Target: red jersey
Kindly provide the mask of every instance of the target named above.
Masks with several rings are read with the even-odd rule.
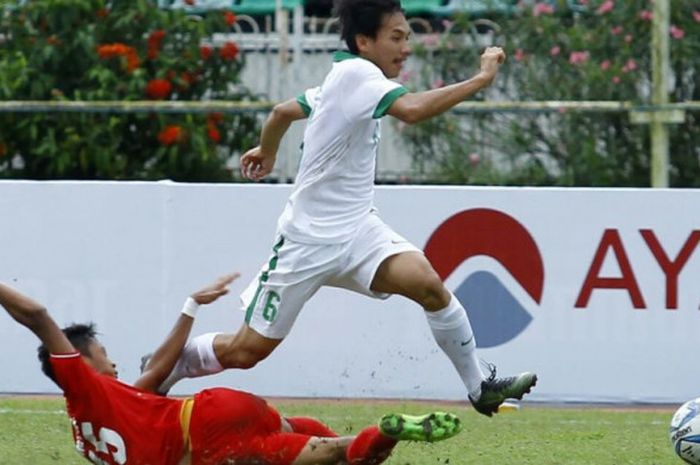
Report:
[[[180,420],[182,400],[158,396],[127,385],[113,378],[98,373],[84,362],[78,352],[70,354],[60,355],[52,354],[50,359],[58,384],[64,392],[68,414],[71,420],[75,445],[79,452],[96,465],[176,465],[184,454],[183,435]]]

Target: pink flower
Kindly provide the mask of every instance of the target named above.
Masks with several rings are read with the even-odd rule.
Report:
[[[622,69],[622,71],[626,73],[629,72],[633,71],[637,69],[637,64],[634,59],[629,59],[625,64]]]
[[[515,53],[514,55],[514,59],[519,62],[524,60],[526,56],[525,53],[522,49],[518,48]]]
[[[590,54],[588,51],[580,51],[576,52],[571,52],[569,59],[569,63],[573,65],[576,65],[584,63],[589,60]]]
[[[617,76],[613,76],[612,79],[611,79],[614,84],[619,84],[621,80],[621,78],[620,77],[616,75]]]
[[[481,160],[481,156],[477,153],[470,153],[468,157],[470,164],[474,165],[478,164]]]
[[[680,40],[684,38],[685,33],[683,29],[675,25],[671,25],[669,30],[671,35],[674,39]]]
[[[555,46],[550,49],[550,54],[553,58],[554,57],[559,55],[561,50],[559,46]]]
[[[700,23],[700,11],[693,11],[692,16],[695,21]]]
[[[536,4],[533,7],[533,16],[537,17],[543,14],[550,14],[554,13],[554,8],[551,4],[541,2]]]
[[[625,43],[629,43],[633,40],[633,36],[630,34],[626,34],[624,38]]]
[[[601,15],[609,12],[613,10],[615,5],[613,0],[605,0],[596,11],[596,14]]]
[[[616,26],[611,29],[611,33],[614,35],[619,35],[623,30],[622,26]]]
[[[434,47],[438,45],[440,40],[440,35],[436,33],[432,33],[434,34],[425,34],[421,39],[421,41],[425,46],[430,47]]]
[[[600,69],[604,71],[609,69],[611,65],[611,64],[610,60],[604,60],[604,61],[600,63]]]
[[[444,87],[445,83],[444,80],[438,78],[431,84],[431,88],[434,89]]]
[[[639,18],[642,20],[647,21],[651,21],[653,18],[653,12],[648,10],[642,10],[639,14]]]
[[[399,81],[403,83],[406,83],[412,79],[414,73],[410,71],[402,71],[399,76]]]

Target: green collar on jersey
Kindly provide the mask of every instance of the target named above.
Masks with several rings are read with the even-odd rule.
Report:
[[[362,58],[361,56],[351,53],[347,51],[336,51],[333,56],[333,60],[334,62],[338,62],[350,59],[358,58]]]

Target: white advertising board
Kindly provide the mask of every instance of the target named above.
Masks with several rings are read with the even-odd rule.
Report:
[[[700,395],[700,377],[692,362],[700,320],[700,190],[419,187],[377,187],[376,203],[385,222],[425,251],[448,286],[467,307],[483,358],[496,364],[502,376],[528,370],[537,372],[541,380],[529,399],[544,401],[679,402]],[[244,276],[232,286],[232,294],[200,312],[193,333],[237,330],[244,318],[237,296],[270,256],[277,218],[292,187],[285,185],[215,185],[170,183],[28,182],[0,181],[0,279],[44,303],[60,325],[94,320],[111,357],[119,364],[120,377],[129,383],[137,378],[140,356],[156,347],[175,320],[187,295],[222,274],[236,269]],[[290,336],[270,357],[251,370],[228,372],[179,384],[173,392],[183,394],[219,384],[270,396],[375,397],[466,399],[466,393],[453,368],[434,343],[421,308],[400,296],[380,301],[329,287],[309,301]],[[41,373],[34,353],[38,342],[31,333],[0,312],[0,392],[59,392]]]

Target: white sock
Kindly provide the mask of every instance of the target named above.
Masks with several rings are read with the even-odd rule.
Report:
[[[158,388],[158,392],[163,393],[167,393],[175,383],[184,378],[193,378],[222,372],[223,368],[216,357],[213,347],[213,341],[216,336],[222,333],[206,333],[189,340],[184,347],[179,358],[170,374]]]
[[[476,343],[473,332],[464,308],[453,294],[450,303],[444,309],[432,312],[426,311],[427,320],[436,341],[440,347],[452,362],[460,376],[470,396],[475,399],[479,399],[481,392],[481,383],[485,378],[476,355]]]

